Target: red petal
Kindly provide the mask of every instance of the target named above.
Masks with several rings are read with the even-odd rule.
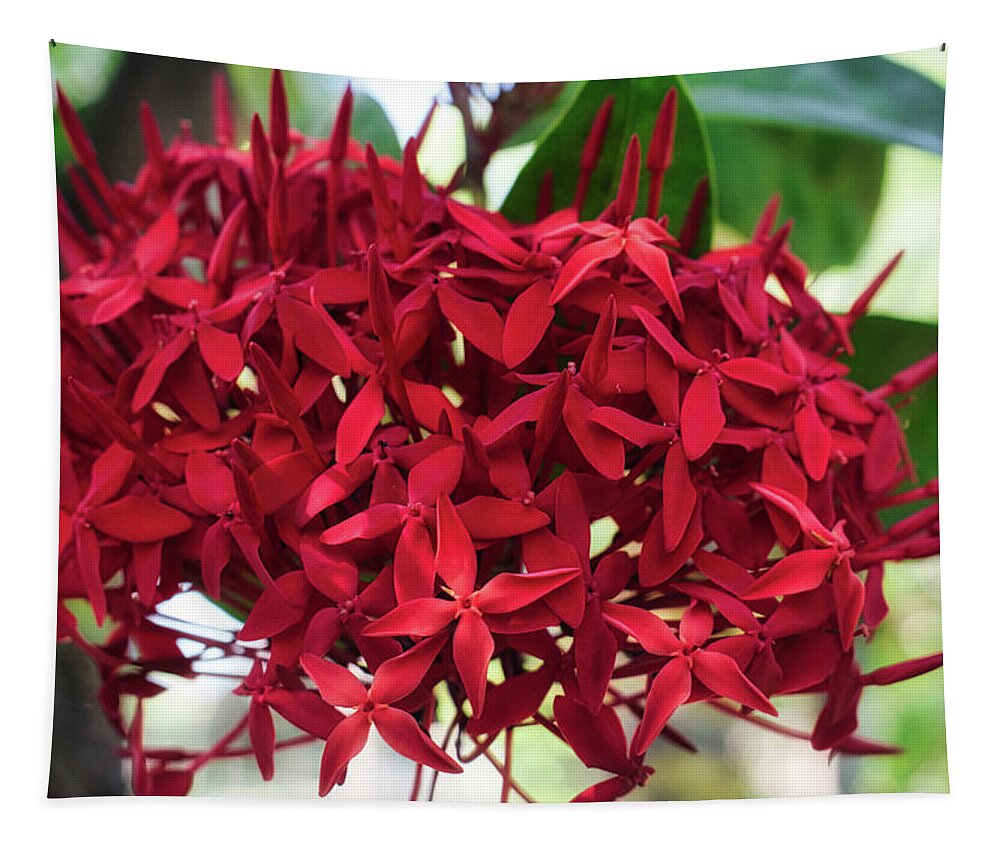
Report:
[[[871,672],[863,677],[866,684],[880,685],[888,685],[915,677],[939,668],[943,663],[943,654],[938,653],[927,656],[910,660],[880,668]]]
[[[103,533],[123,541],[141,543],[157,541],[178,535],[188,530],[192,524],[191,517],[156,500],[146,497],[128,495],[115,502],[88,511],[87,519]]]
[[[270,638],[300,623],[304,616],[303,606],[305,601],[300,599],[289,601],[287,593],[299,598],[304,590],[308,596],[308,586],[302,571],[286,574],[277,580],[271,580],[258,556],[257,563],[251,565],[262,582],[270,582],[253,607],[244,625],[236,636],[243,641],[256,641],[263,638]],[[248,545],[256,546],[258,543],[250,531],[250,539],[238,542],[245,557],[250,561],[253,556]],[[229,530],[235,536],[240,527],[234,524]],[[244,525],[242,530],[249,531]]]
[[[763,454],[761,470],[761,480],[766,485],[778,488],[792,494],[804,502],[808,497],[808,485],[805,476],[786,450],[779,443],[772,443],[766,447]],[[799,527],[794,518],[770,502],[766,502],[766,509],[779,540],[786,549],[790,549],[795,543],[799,534]]]
[[[605,600],[611,600],[623,591],[629,581],[635,575],[634,560],[621,550],[612,553],[602,558],[594,572],[593,585],[594,590]]]
[[[368,739],[371,725],[367,714],[358,712],[346,718],[335,727],[327,740],[321,761],[319,789],[320,796],[326,796],[342,778],[350,761],[363,749]]]
[[[343,625],[339,607],[329,607],[318,611],[310,620],[301,640],[301,648],[303,653],[310,653],[321,657],[330,652],[343,633]]]
[[[396,598],[400,603],[433,595],[435,574],[434,554],[429,532],[423,524],[418,522],[405,523],[396,548],[393,575]]]
[[[467,734],[476,737],[497,733],[501,730],[515,725],[532,716],[539,708],[552,686],[554,679],[553,673],[546,665],[536,670],[508,678],[498,685],[488,684],[483,712],[478,718],[470,719],[466,726]]]
[[[250,477],[254,491],[258,496],[259,508],[264,515],[272,514],[297,499],[316,474],[317,466],[311,455],[303,451],[295,451],[277,456],[258,466]]]
[[[487,669],[495,648],[495,643],[489,629],[478,614],[468,611],[460,617],[453,637],[452,650],[455,664],[471,705],[473,717],[478,717],[482,711],[487,679]]]
[[[571,471],[564,471],[557,481],[555,499],[555,530],[558,537],[571,544],[577,555],[579,565],[589,578],[590,572],[590,551],[591,537],[590,518],[576,477]]]
[[[684,704],[690,695],[692,683],[691,672],[687,658],[677,657],[668,662],[653,680],[648,693],[642,718],[639,726],[634,735],[631,747],[632,754],[644,754],[663,730],[677,708]]]
[[[517,501],[488,496],[476,496],[456,507],[457,514],[468,533],[477,541],[494,541],[525,534],[548,525],[550,521],[549,517],[543,512]]]
[[[671,578],[687,561],[702,542],[703,528],[700,505],[696,505],[689,524],[678,547],[672,551],[665,550],[663,543],[663,522],[658,513],[652,520],[644,537],[639,559],[639,577],[641,585],[648,587],[660,584]]]
[[[599,600],[592,600],[587,603],[582,622],[575,632],[573,646],[574,657],[581,695],[587,708],[592,714],[596,714],[604,701],[614,668],[618,645],[614,636],[605,623]]]
[[[651,444],[664,442],[671,439],[675,436],[675,430],[670,427],[647,422],[616,407],[597,407],[591,410],[589,419],[624,438],[636,446],[643,447]]]
[[[376,505],[357,514],[323,532],[319,537],[322,542],[329,545],[338,545],[357,540],[374,540],[397,531],[402,525],[406,512],[404,505],[390,504]]]
[[[721,405],[718,381],[713,374],[707,372],[695,376],[683,400],[680,417],[682,442],[689,460],[698,460],[711,448],[726,422]]]
[[[132,452],[117,443],[113,443],[95,460],[91,470],[91,482],[83,502],[93,505],[105,502],[113,497],[122,487],[128,475],[135,457]]]
[[[269,126],[269,135],[271,146],[279,160],[284,159],[289,149],[289,120],[287,100],[281,71],[274,68],[272,75],[270,93]]]
[[[646,344],[645,350],[646,392],[656,409],[657,414],[663,422],[674,424],[679,421],[680,403],[678,370],[670,358],[659,345]]]
[[[364,385],[345,410],[337,426],[335,460],[337,464],[348,464],[355,460],[366,447],[372,435],[385,413],[385,404],[380,381],[374,377],[368,379]]]
[[[710,608],[702,602],[694,602],[685,612],[680,621],[679,633],[682,641],[693,646],[700,646],[711,636],[714,626],[714,619]]]
[[[368,690],[345,667],[311,654],[303,654],[299,662],[307,674],[315,683],[324,701],[330,705],[349,708],[359,706],[365,702],[368,696]]]
[[[581,575],[578,568],[560,568],[536,573],[522,574],[502,573],[490,580],[475,596],[476,605],[485,614],[505,614],[525,607]]]
[[[369,304],[373,329],[384,347],[394,348],[394,339],[395,325],[392,298],[388,282],[377,246],[373,244],[369,247],[368,260]]]
[[[420,636],[431,636],[443,630],[454,620],[457,610],[455,602],[436,598],[420,598],[401,603],[397,607],[365,627],[363,634],[367,636],[386,637],[415,635]]]
[[[585,766],[620,774],[629,773],[631,766],[627,752],[627,745],[622,725],[615,710],[608,706],[602,707],[598,713],[592,714],[580,703],[561,694],[553,703],[554,714],[561,733]]]
[[[725,592],[706,585],[683,582],[678,582],[673,585],[677,590],[687,594],[693,598],[714,605],[725,619],[734,626],[751,635],[760,631],[760,624],[749,607],[734,597]],[[708,631],[697,643],[701,644],[711,633],[713,625],[710,621],[707,625]],[[682,620],[682,629],[685,628]]]
[[[449,496],[457,486],[462,472],[464,451],[462,445],[453,445],[437,451],[414,466],[409,474],[408,481],[409,499],[413,502],[419,502],[429,506],[436,504],[438,497],[442,495]]]
[[[266,694],[267,703],[292,724],[318,738],[327,738],[335,725],[345,717],[341,713],[327,704],[314,692],[305,690],[273,689]]]
[[[663,250],[631,235],[626,241],[625,249],[630,258],[643,273],[651,279],[664,296],[673,313],[681,323],[686,320],[678,289],[671,271],[667,255]]]
[[[176,249],[179,237],[179,221],[173,210],[168,208],[152,226],[139,238],[133,251],[133,257],[138,267],[139,271],[147,275],[157,275],[169,264]]]
[[[829,430],[822,421],[819,415],[813,398],[809,398],[797,411],[794,418],[794,429],[805,469],[810,478],[819,482],[825,477],[832,446],[832,438]]]
[[[247,200],[242,200],[230,213],[216,239],[208,262],[205,277],[208,282],[219,286],[228,282],[230,276],[234,254],[242,231],[247,209]]]
[[[447,635],[440,635],[422,641],[400,654],[383,662],[377,669],[370,689],[371,699],[377,703],[394,703],[412,694],[420,684],[447,640]]]
[[[151,543],[137,543],[133,545],[132,560],[132,567],[136,589],[140,601],[151,609],[155,602],[156,592],[162,568],[162,561],[163,541],[159,540]]]
[[[673,336],[661,322],[643,308],[637,306],[632,308],[648,333],[661,347],[667,354],[678,369],[693,374],[697,373],[703,366],[702,361],[684,348]]]
[[[529,255],[528,250],[511,239],[489,220],[471,208],[449,199],[446,203],[449,214],[468,231],[478,237],[503,257],[517,264],[523,263]]]
[[[864,489],[869,492],[878,492],[891,487],[896,473],[903,461],[903,455],[901,445],[905,445],[896,416],[890,410],[877,417],[870,434],[866,452],[864,456],[863,477]]]
[[[663,479],[662,512],[664,535],[663,546],[668,552],[677,548],[688,526],[697,501],[697,491],[691,480],[688,460],[681,443],[674,443],[668,452],[664,464]]]
[[[189,347],[176,364],[170,382],[170,386],[182,407],[199,425],[208,430],[218,429],[222,423],[214,390],[209,380],[207,372],[201,359],[194,349]]]
[[[443,315],[459,329],[469,343],[492,359],[499,362],[503,361],[502,339],[503,335],[503,323],[495,308],[489,302],[477,301],[462,296],[449,286],[441,285],[436,289],[438,302]]]
[[[214,599],[219,599],[221,592],[221,574],[230,561],[232,552],[230,535],[221,519],[208,528],[203,538],[201,554],[202,564],[202,575],[208,595]]]
[[[817,629],[822,626],[833,612],[834,605],[831,586],[824,584],[813,591],[785,597],[767,621],[767,631],[771,638],[775,639],[807,632]]]
[[[858,726],[857,711],[862,691],[859,671],[852,654],[844,654],[829,680],[827,700],[818,718],[810,741],[814,749],[823,750],[834,746],[851,735]]]
[[[800,379],[783,371],[758,357],[734,358],[719,364],[719,371],[729,378],[768,390],[777,395],[782,395],[796,390],[800,383]]]
[[[181,331],[165,344],[156,352],[147,365],[140,380],[136,386],[132,401],[132,412],[136,413],[146,406],[153,398],[162,383],[167,370],[185,353],[191,342],[191,338],[188,334]]]
[[[844,381],[828,381],[815,387],[816,400],[819,407],[836,418],[845,422],[863,425],[871,423],[875,419],[871,408],[863,401],[861,389]]]
[[[783,595],[796,594],[812,590],[822,584],[836,557],[836,551],[826,548],[801,551],[791,554],[778,562],[759,578],[743,593],[744,599],[760,599]]]
[[[630,139],[623,162],[619,186],[614,203],[614,211],[620,222],[624,223],[634,213],[638,194],[641,160],[641,150],[638,135],[634,133]]]
[[[258,766],[264,781],[272,780],[274,773],[274,761],[275,727],[270,711],[264,703],[260,702],[254,697],[251,702],[248,714],[248,726],[250,740]]]
[[[228,510],[237,497],[232,472],[229,467],[219,456],[196,450],[188,455],[185,465],[185,481],[192,500],[196,505],[210,514],[221,516]]]
[[[660,656],[666,656],[683,650],[683,645],[667,624],[651,611],[634,606],[605,602],[603,606],[604,616],[609,623],[637,640],[648,653]]]
[[[750,483],[750,487],[761,495],[769,502],[785,511],[797,520],[803,531],[817,542],[825,546],[832,546],[835,542],[835,537],[820,521],[804,501],[792,493],[773,486],[756,483]]]
[[[439,747],[430,738],[420,727],[412,716],[401,710],[390,707],[382,707],[372,713],[372,719],[381,736],[390,747],[398,753],[419,763],[426,765],[434,770],[449,773],[462,773],[463,769]]]
[[[593,334],[585,352],[580,371],[581,376],[589,386],[596,387],[608,373],[608,363],[611,352],[617,318],[617,306],[613,295],[609,295],[602,310],[594,329]]]
[[[555,305],[569,294],[600,264],[621,254],[625,243],[623,238],[616,236],[590,243],[576,250],[563,266],[549,299],[549,305]]]
[[[368,454],[350,465],[335,465],[316,478],[303,494],[298,504],[295,517],[296,523],[303,526],[313,517],[325,509],[340,502],[351,494],[370,478],[372,469],[372,457]]]
[[[503,361],[506,366],[513,368],[525,360],[537,347],[550,325],[555,314],[555,310],[549,303],[550,285],[544,278],[540,278],[516,298],[507,313],[502,338]]]
[[[274,411],[278,416],[287,421],[294,421],[298,419],[302,410],[301,405],[288,383],[265,351],[258,344],[251,342],[249,348],[256,371]]]
[[[713,582],[734,595],[742,596],[753,582],[753,577],[743,566],[717,553],[698,550],[694,555],[694,560],[699,570],[703,573]]]
[[[567,391],[564,407],[564,421],[571,436],[583,455],[599,474],[610,480],[619,480],[624,473],[624,448],[620,438],[590,420],[590,414],[597,406],[574,385],[570,385]]]
[[[485,445],[489,446],[495,443],[511,431],[524,423],[536,420],[540,417],[547,401],[552,394],[558,388],[558,384],[553,384],[531,393],[527,393],[508,405],[491,423],[487,425],[481,439]]]
[[[459,597],[467,596],[474,590],[478,568],[477,558],[470,535],[451,501],[447,495],[443,495],[438,499],[437,518],[437,549],[435,561],[436,572],[450,589]]]
[[[699,681],[716,694],[729,698],[749,707],[777,716],[778,712],[770,702],[746,677],[732,658],[726,654],[705,650],[693,654],[693,672]]]
[[[74,524],[74,544],[78,571],[94,613],[98,625],[102,625],[107,611],[106,597],[100,570],[101,551],[96,533],[84,524],[79,522]]]
[[[333,555],[329,549],[318,542],[314,537],[305,535],[300,539],[299,552],[307,578],[315,589],[330,599],[342,603],[356,594],[358,583],[358,569],[350,560]]]
[[[833,572],[833,587],[841,644],[846,653],[853,644],[855,629],[864,607],[865,595],[865,585],[853,570],[849,561],[845,559]]]
[[[243,350],[238,336],[222,331],[209,323],[203,322],[198,325],[197,332],[198,344],[202,357],[209,368],[224,381],[234,381],[244,368]]]
[[[589,787],[574,797],[570,802],[581,803],[608,803],[617,800],[625,794],[635,788],[635,784],[628,777],[612,777]]]

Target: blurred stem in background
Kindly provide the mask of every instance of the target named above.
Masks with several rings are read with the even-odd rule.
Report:
[[[519,133],[530,138],[533,119],[543,118],[569,84],[560,82],[518,83],[511,86],[496,86],[488,88],[482,83],[449,82],[448,87],[453,105],[461,115],[466,151],[463,180],[459,186],[469,192],[473,203],[482,207],[486,206],[485,172],[490,161],[499,150],[512,144]]]

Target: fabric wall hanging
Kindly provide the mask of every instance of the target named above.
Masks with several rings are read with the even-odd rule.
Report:
[[[50,795],[315,795],[370,799],[538,801],[652,800],[946,789],[938,572],[936,345],[937,219],[944,94],[944,47],[902,55],[713,74],[557,83],[392,83],[222,65],[52,44],[61,282],[62,416],[57,689]]]

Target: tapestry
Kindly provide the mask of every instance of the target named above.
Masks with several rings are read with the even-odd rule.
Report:
[[[606,802],[947,790],[940,624],[937,450],[937,262],[946,47],[804,65],[655,77],[564,82],[419,82],[324,76],[51,43],[60,280],[61,407],[57,676],[49,796],[144,795],[314,796],[362,800]]]

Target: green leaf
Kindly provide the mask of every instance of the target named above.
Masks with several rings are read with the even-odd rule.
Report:
[[[695,103],[707,119],[718,118],[736,119],[750,123],[826,130],[839,134],[887,144],[904,144],[941,154],[945,89],[919,73],[882,57],[865,57],[855,59],[726,72],[696,74],[685,77]]]
[[[900,370],[937,350],[938,329],[936,325],[879,316],[865,316],[855,326],[851,334],[856,350],[856,355],[845,359],[851,368],[851,379],[866,388],[872,389],[882,385]],[[938,475],[938,386],[935,378],[917,389],[912,395],[913,401],[899,411],[900,420],[904,427],[908,445],[920,482],[924,483]]]
[[[501,209],[507,217],[517,221],[529,221],[534,218],[539,188],[546,172],[553,172],[553,202],[556,209],[572,204],[577,179],[580,153],[596,113],[607,96],[615,95],[615,103],[601,158],[593,175],[583,213],[584,219],[596,217],[615,197],[626,147],[632,134],[637,133],[645,148],[649,142],[660,105],[666,92],[674,85],[678,88],[677,128],[673,165],[666,174],[660,212],[669,215],[672,232],[677,234],[698,181],[707,176],[710,182],[708,207],[696,249],[698,254],[709,248],[714,217],[714,177],[706,132],[682,79],[676,77],[652,77],[630,79],[589,81],[579,87],[576,98],[559,120],[539,140],[535,153],[519,174]],[[644,211],[648,192],[648,173],[643,169],[637,210]]]
[[[125,58],[125,53],[121,51],[61,43],[50,47],[50,65],[53,81],[58,83],[78,111],[99,101],[104,95],[117,74]]]
[[[504,141],[500,148],[506,148],[534,141],[552,126],[559,122],[575,101],[586,81],[575,81],[566,83],[551,104],[530,118]]]
[[[59,43],[50,47],[50,68],[53,82],[59,84],[70,100],[84,124],[88,126],[92,117],[91,112],[101,101],[121,67],[125,54],[120,51]],[[74,159],[56,110],[53,106],[56,171],[61,180],[66,168]]]
[[[323,138],[328,135],[348,81],[347,77],[285,71],[284,79],[291,123],[293,127],[308,135]],[[366,93],[355,92],[351,128],[351,136],[361,143],[370,142],[378,153],[400,159],[402,154],[394,128],[379,103]],[[272,70],[249,66],[229,65],[228,70],[229,77],[243,110],[250,116],[256,111],[267,121]]]
[[[790,245],[815,270],[853,262],[867,238],[879,201],[888,144],[904,144],[940,154],[943,122],[944,88],[916,72],[880,56],[856,59],[739,71],[689,75],[685,79],[707,123],[719,179],[719,218],[743,233],[749,233],[765,201],[776,191],[783,195],[782,215],[796,220]]]
[[[370,142],[378,153],[392,157],[398,160],[402,159],[402,153],[395,130],[378,101],[364,93],[356,93],[354,99],[351,132],[352,137],[363,144]]]
[[[749,234],[768,199],[776,192],[782,194],[781,219],[793,218],[794,225],[790,239],[791,248],[814,270],[852,263],[867,239],[879,203],[886,158],[886,145],[861,139],[847,139],[824,132],[748,123],[744,119],[711,118],[707,121],[718,180],[719,217],[745,235]]]

